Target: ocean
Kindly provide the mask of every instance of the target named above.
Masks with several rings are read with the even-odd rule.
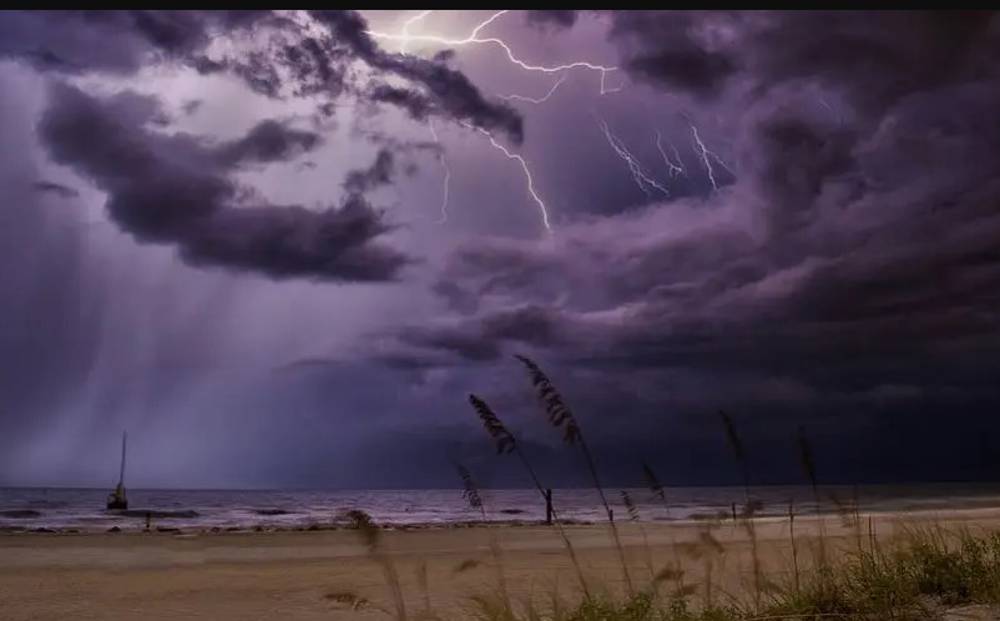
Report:
[[[211,490],[128,489],[129,513],[104,510],[108,489],[30,488],[0,488],[0,532],[47,530],[101,532],[117,527],[122,530],[142,530],[149,511],[153,528],[176,528],[181,530],[294,529],[328,526],[343,522],[342,513],[353,508],[367,511],[379,525],[444,525],[482,521],[482,514],[468,505],[459,489],[330,491],[318,490]],[[908,510],[936,510],[1000,506],[1000,484],[922,484],[906,485],[820,487],[819,503],[810,486],[774,486],[750,488],[751,499],[762,503],[758,516],[786,515],[791,501],[797,514],[853,511],[855,497],[861,513]],[[640,521],[683,520],[730,514],[732,503],[743,504],[745,491],[739,487],[689,487],[665,489],[666,505],[645,489],[626,489]],[[487,521],[538,523],[545,518],[545,504],[536,490],[481,490]],[[592,523],[606,518],[597,493],[589,489],[555,489],[553,502],[560,519]],[[606,492],[617,521],[630,519],[620,489],[610,489]]]

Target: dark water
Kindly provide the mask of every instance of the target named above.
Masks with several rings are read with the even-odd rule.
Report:
[[[381,524],[444,524],[482,520],[482,515],[468,506],[458,490],[279,491],[257,490],[128,490],[129,514],[104,510],[108,489],[72,489],[0,488],[0,530],[50,528],[100,532],[116,526],[124,530],[141,529],[145,523],[145,511],[154,512],[153,525],[188,530],[217,528],[297,528],[335,523],[346,509],[363,509]],[[861,512],[1000,507],[1000,484],[937,484],[901,486],[828,487],[820,488],[820,511],[852,510],[856,496]],[[627,490],[642,521],[689,519],[730,512],[731,503],[743,503],[744,490],[736,487],[667,488],[668,508],[644,489]],[[489,520],[534,522],[544,519],[544,504],[536,490],[483,490],[482,495]],[[763,504],[759,515],[786,515],[790,501],[794,501],[798,515],[817,511],[812,488],[799,486],[752,488],[751,497]],[[596,492],[584,489],[554,490],[554,502],[561,519],[590,522],[602,520],[605,516]],[[629,518],[619,489],[606,491],[618,520]]]

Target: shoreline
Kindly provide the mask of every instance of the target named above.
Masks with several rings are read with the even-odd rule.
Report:
[[[231,532],[271,532],[326,531],[348,527],[344,512],[356,509],[367,512],[375,523],[391,530],[458,529],[476,527],[483,521],[478,512],[470,509],[455,489],[414,491],[370,490],[355,493],[286,491],[261,493],[237,491],[135,490],[130,511],[104,511],[104,494],[98,490],[29,488],[0,494],[0,536],[57,534],[68,535],[144,532],[149,511],[153,533],[212,534]],[[855,503],[864,514],[932,512],[960,509],[988,509],[1000,507],[1000,484],[961,484],[954,487],[932,486],[899,487],[891,486],[823,486],[818,494],[801,486],[754,486],[751,496],[763,504],[754,514],[757,519],[786,519],[789,505],[793,505],[798,516],[820,513],[835,519],[838,514],[853,513]],[[646,489],[629,489],[643,524],[678,524],[703,521],[732,520],[733,500],[738,513],[744,492],[728,486],[715,488],[674,488],[668,507],[649,495]],[[544,523],[545,512],[535,489],[490,489],[486,492],[487,522],[503,527],[531,527]],[[555,504],[565,524],[598,525],[607,520],[594,490],[555,489]],[[612,503],[617,524],[627,522],[632,512],[624,504]]]
[[[0,525],[0,537],[39,536],[49,535],[86,537],[108,535],[112,536],[195,535],[213,536],[324,532],[353,532],[357,530],[342,522],[314,523],[307,526],[255,525],[221,527],[171,526],[168,518],[160,518],[160,524],[155,521],[147,531],[141,518],[136,518],[137,524],[132,528],[113,527],[105,529],[90,529],[74,527],[61,528],[44,526],[32,527],[21,525]],[[890,518],[923,521],[944,517],[949,521],[968,521],[995,517],[1000,519],[1000,505],[977,507],[858,511],[859,517],[883,520]],[[499,528],[543,528],[554,527],[541,520],[472,520],[444,522],[384,522],[375,524],[380,531],[391,532],[441,531]],[[743,523],[744,518],[740,517],[734,522],[730,514],[720,514],[672,519],[633,520],[627,519],[614,521],[618,525],[640,525],[644,527],[667,527],[688,528],[694,526],[711,524],[723,526]],[[796,523],[809,523],[832,518],[853,518],[854,512],[825,511],[795,514]],[[765,514],[751,518],[756,525],[787,523],[789,515]],[[606,525],[606,520],[570,520],[559,521],[565,527],[592,527]]]

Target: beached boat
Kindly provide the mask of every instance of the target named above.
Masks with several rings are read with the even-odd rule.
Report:
[[[124,477],[126,450],[126,441],[127,437],[126,432],[123,432],[122,445],[122,452],[120,470],[120,479],[114,491],[107,497],[107,510],[124,510],[128,508],[128,504],[124,484]]]

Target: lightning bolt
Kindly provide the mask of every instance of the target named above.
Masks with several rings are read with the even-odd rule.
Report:
[[[617,70],[617,68],[613,67],[601,72],[600,77],[600,95],[604,96],[603,95],[611,93],[615,93],[623,90],[624,86],[620,85],[616,87],[610,89],[606,87],[606,76],[609,71]]]
[[[657,148],[660,153],[667,168],[668,174],[671,178],[679,175],[688,176],[683,165],[683,161],[675,145],[671,141],[670,146],[676,161],[670,159],[664,150],[661,142],[663,137],[657,129],[655,143]]]
[[[618,67],[602,65],[585,61],[577,61],[556,65],[541,65],[531,64],[517,57],[507,42],[497,37],[480,38],[480,32],[499,18],[509,12],[509,10],[500,10],[475,26],[469,35],[463,38],[451,38],[439,35],[411,34],[409,29],[414,23],[427,17],[433,11],[424,11],[408,19],[397,33],[382,32],[368,29],[365,33],[376,39],[400,42],[400,51],[404,54],[406,45],[411,42],[431,43],[449,47],[460,47],[473,44],[488,44],[500,47],[511,63],[526,71],[546,73],[558,73],[573,69],[582,68],[600,73],[600,91],[602,95],[612,92],[616,92],[622,88],[608,89],[606,85],[606,73],[617,71]]]
[[[526,179],[528,191],[534,201],[537,205],[539,209],[543,225],[547,231],[551,233],[552,229],[550,224],[548,211],[545,203],[536,191],[532,174],[524,158],[520,154],[513,153],[495,139],[491,133],[483,128],[477,127],[467,122],[462,122],[463,126],[486,136],[493,147],[505,155],[508,159],[517,161],[521,168]]]
[[[442,201],[440,210],[441,216],[438,223],[442,224],[448,221],[448,209],[449,202],[451,170],[443,149],[438,152],[438,160],[444,171],[442,193]],[[439,138],[432,121],[428,121],[428,127],[435,143],[441,145]]]
[[[607,123],[603,120],[598,121],[610,145],[619,157],[625,161],[630,172],[636,184],[647,196],[651,197],[651,193],[648,188],[651,187],[658,190],[668,197],[670,195],[669,191],[655,180],[644,172],[639,161],[611,131]]]
[[[474,44],[488,44],[500,47],[511,63],[526,71],[553,74],[579,68],[600,72],[600,91],[602,95],[623,88],[607,89],[605,76],[610,72],[617,71],[617,67],[605,66],[583,61],[550,66],[529,64],[517,57],[509,45],[502,39],[495,37],[480,37],[481,31],[509,11],[503,10],[495,13],[475,26],[469,35],[463,38],[451,38],[437,35],[413,34],[409,31],[413,25],[429,16],[433,11],[428,10],[420,12],[406,20],[398,33],[391,33],[368,30],[367,34],[376,39],[400,42],[400,53],[406,53],[407,44],[414,42],[431,43],[449,47],[458,47]],[[538,207],[543,225],[547,231],[552,232],[547,206],[535,188],[533,176],[526,161],[521,155],[512,152],[496,140],[490,132],[463,121],[462,125],[483,135],[488,139],[492,147],[503,153],[505,157],[518,163],[525,177],[528,192]],[[441,222],[446,222],[451,170],[443,154],[438,158],[445,170]],[[547,101],[565,80],[565,74],[561,76],[543,97],[537,98],[520,95],[507,95],[505,99],[539,103]],[[439,143],[435,129],[429,126],[435,141]]]
[[[712,151],[708,149],[700,137],[697,128],[694,124],[690,124],[695,150],[699,155],[706,169],[707,174],[714,191],[718,191],[718,186],[712,161],[713,160],[733,175],[732,171],[719,156]]]
[[[400,53],[406,53],[406,47],[408,40],[410,27],[415,23],[425,18],[434,11],[431,10],[425,10],[420,12],[416,15],[406,20],[401,28],[400,34],[406,38],[400,43]]]
[[[509,62],[525,71],[549,74],[558,74],[575,69],[583,69],[598,72],[600,76],[600,95],[621,91],[623,86],[607,88],[607,74],[619,70],[614,66],[607,66],[581,60],[557,65],[542,65],[528,63],[517,56],[507,42],[497,37],[481,37],[480,33],[495,21],[510,11],[506,10],[497,11],[475,26],[469,34],[461,38],[455,38],[431,34],[413,34],[410,29],[418,22],[429,16],[434,11],[424,10],[406,19],[397,33],[367,30],[366,34],[375,39],[398,42],[400,53],[407,54],[407,44],[414,42],[430,43],[446,47],[460,47],[470,45],[491,45],[499,47],[505,54]],[[517,161],[523,171],[527,184],[527,190],[539,209],[544,227],[548,232],[552,231],[546,204],[535,189],[533,176],[527,163],[521,155],[512,152],[496,140],[490,132],[463,121],[462,125],[487,137],[491,145],[509,159]],[[507,95],[502,98],[539,104],[548,100],[565,80],[566,75],[561,75],[544,96],[538,98],[521,95]],[[445,172],[441,222],[447,221],[448,191],[451,173],[443,154],[440,159]],[[638,174],[652,186],[667,194],[667,190],[647,176],[638,168]],[[436,131],[431,127],[432,134],[437,142]]]
[[[562,75],[553,85],[550,89],[544,96],[537,98],[515,94],[509,95],[502,95],[501,98],[508,100],[522,101],[537,104],[545,103],[555,92],[558,88],[565,80],[566,76]]]

